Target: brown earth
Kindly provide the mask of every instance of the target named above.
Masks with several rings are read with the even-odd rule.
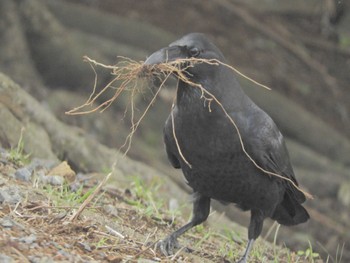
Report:
[[[80,175],[71,186],[66,183],[58,186],[40,183],[36,177],[42,172],[48,177],[56,174],[57,168],[47,169],[37,166],[32,176],[33,180],[28,182],[18,179],[16,174],[18,170],[26,166],[11,159],[8,152],[2,151],[1,155],[0,176],[0,194],[1,200],[0,213],[1,217],[0,222],[0,262],[7,262],[175,262],[227,262],[238,259],[244,248],[244,243],[238,234],[226,232],[220,232],[207,225],[191,230],[182,237],[180,241],[183,246],[174,256],[165,257],[156,250],[156,242],[186,222],[179,216],[179,210],[165,210],[166,206],[162,197],[162,191],[154,195],[154,188],[161,189],[162,185],[158,182],[147,185],[139,179],[135,177],[129,188],[104,187],[87,205],[81,214],[73,219],[83,202],[93,192],[96,180],[103,175]],[[276,260],[280,262],[304,262],[303,257],[277,246],[271,246],[261,240],[256,245],[250,262],[267,262]],[[211,224],[220,224],[220,218],[216,218]]]

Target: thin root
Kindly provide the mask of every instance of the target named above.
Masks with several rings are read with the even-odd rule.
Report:
[[[268,171],[258,165],[254,159],[249,154],[246,150],[238,127],[235,122],[217,98],[211,93],[204,88],[201,84],[192,82],[187,76],[186,70],[200,63],[204,63],[217,66],[221,65],[229,68],[236,73],[257,85],[270,90],[270,88],[257,82],[243,74],[235,68],[216,59],[202,59],[194,58],[182,59],[154,65],[144,65],[142,61],[138,62],[125,57],[117,57],[122,60],[117,65],[105,65],[85,56],[84,58],[90,65],[93,69],[95,74],[95,78],[93,90],[87,101],[82,105],[70,110],[65,114],[74,115],[78,115],[92,113],[98,111],[102,112],[108,108],[123,92],[131,92],[130,100],[131,110],[131,130],[122,148],[126,146],[125,155],[131,147],[132,138],[146,114],[155,101],[165,82],[172,74],[176,74],[177,78],[193,87],[201,89],[201,96],[208,105],[208,110],[211,111],[213,102],[217,103],[236,130],[243,151],[250,161],[260,170],[265,174],[277,177],[288,182],[299,191],[303,193],[308,198],[313,199],[312,195],[303,190],[298,186],[292,180],[274,172]],[[152,99],[136,122],[134,111],[135,110],[134,99],[136,93],[142,91],[143,86],[139,87],[138,78],[156,78],[162,81]],[[97,74],[95,70],[95,65],[112,71],[111,73],[114,77],[101,91],[97,92]],[[173,134],[179,154],[184,162],[191,168],[192,167],[183,154],[175,133],[175,123],[173,114],[173,110],[175,103],[175,98],[171,112],[171,118],[173,129]],[[115,90],[114,95],[109,99],[101,103],[94,106],[103,93],[109,89]]]

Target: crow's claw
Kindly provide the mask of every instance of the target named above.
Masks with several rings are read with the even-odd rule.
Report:
[[[247,262],[247,258],[245,257],[243,257],[238,261],[235,263],[246,263]]]
[[[172,255],[174,253],[174,249],[176,249],[180,247],[177,241],[176,237],[175,237],[171,235],[166,238],[158,242],[157,247],[162,253],[163,254],[166,256]]]

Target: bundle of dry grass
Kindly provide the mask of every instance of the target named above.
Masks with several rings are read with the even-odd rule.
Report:
[[[233,67],[218,60],[214,59],[202,59],[194,58],[178,59],[174,61],[152,65],[145,65],[142,60],[138,62],[125,57],[119,57],[120,62],[115,65],[105,65],[85,56],[84,59],[89,63],[95,73],[95,80],[93,90],[89,98],[84,104],[66,112],[66,114],[75,115],[87,114],[98,111],[104,112],[123,92],[130,92],[131,120],[132,126],[131,131],[127,137],[125,143],[122,147],[127,145],[126,154],[130,148],[133,136],[144,117],[157,98],[166,81],[172,74],[176,75],[178,79],[189,84],[194,88],[200,89],[201,93],[201,99],[205,99],[209,105],[208,109],[211,110],[210,105],[214,102],[220,107],[231,123],[236,131],[240,141],[242,149],[246,155],[255,166],[269,176],[274,176],[287,181],[307,197],[313,199],[312,195],[304,191],[291,180],[278,174],[266,170],[259,166],[246,150],[238,127],[235,122],[217,98],[211,93],[204,88],[201,84],[192,82],[185,73],[187,69],[200,63],[204,63],[212,65],[222,65],[228,67],[241,76],[264,88],[271,89],[259,83],[246,76]],[[141,92],[145,87],[144,83],[140,79],[159,78],[160,84],[157,88],[151,100],[144,111],[136,121],[134,111],[135,107],[133,99],[137,93]],[[97,66],[110,70],[113,78],[107,85],[97,92],[97,74],[94,67]],[[109,89],[115,89],[112,97],[101,103],[97,106],[93,106],[98,99]],[[184,162],[190,167],[192,166],[186,159],[182,152],[176,136],[175,129],[173,129],[173,133],[179,153]],[[173,115],[171,114],[173,125],[175,127]],[[174,107],[176,98],[174,98],[172,107]],[[120,83],[116,87],[115,83]]]

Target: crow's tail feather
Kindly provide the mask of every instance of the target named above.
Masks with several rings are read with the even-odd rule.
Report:
[[[286,191],[283,201],[277,206],[274,213],[271,217],[271,218],[275,220],[279,223],[287,226],[296,225],[307,221],[310,217],[308,213],[304,207],[296,200]]]

